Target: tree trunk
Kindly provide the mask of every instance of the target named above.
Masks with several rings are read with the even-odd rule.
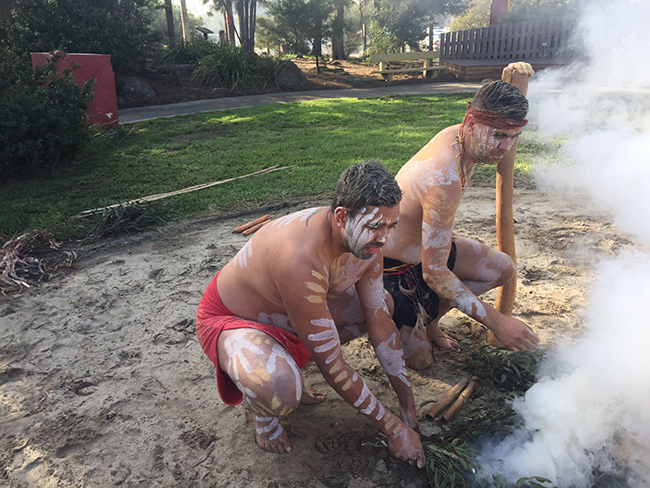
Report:
[[[167,26],[167,31],[169,43],[170,47],[175,45],[175,35],[173,13],[172,4],[171,0],[165,0],[165,7]]]
[[[313,40],[312,48],[312,52],[311,55],[319,57],[322,56],[322,37],[318,37]]]
[[[249,16],[249,0],[237,0],[237,9],[239,29],[239,40],[242,48],[246,52],[250,52]]]
[[[431,21],[429,25],[429,35],[428,37],[429,51],[433,51],[434,49],[433,43],[434,41],[433,36],[434,38],[434,25],[435,25],[433,21]]]
[[[248,42],[246,48],[245,47],[246,52],[254,52],[255,44],[256,18],[256,10],[257,0],[251,0],[250,2],[249,26],[249,33]]]
[[[232,0],[222,0],[225,9],[226,25],[226,29],[227,39],[230,44],[233,45],[235,44],[235,33],[233,16],[232,11]]]
[[[509,7],[509,0],[492,0],[490,14],[490,25],[500,25],[507,14]]]
[[[359,8],[362,39],[363,44],[362,57],[366,58],[365,57],[367,48],[367,27],[365,22],[363,13],[362,2],[359,2],[358,4]]]
[[[180,0],[181,10],[181,20],[183,40],[188,43],[190,40],[189,21],[187,9],[185,0]]]
[[[332,52],[332,59],[337,60],[341,60],[346,59],[344,48],[344,7],[343,3],[340,3],[337,8],[337,13],[333,25]]]

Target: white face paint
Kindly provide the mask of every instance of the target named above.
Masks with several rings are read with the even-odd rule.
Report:
[[[248,263],[248,259],[252,257],[253,253],[252,246],[252,239],[250,239],[240,250],[236,255],[234,259],[235,266],[242,268],[246,267]]]
[[[344,235],[345,241],[348,248],[356,258],[365,260],[369,259],[377,252],[379,248],[386,244],[387,237],[389,233],[385,232],[379,234],[374,230],[378,230],[381,226],[385,225],[390,227],[397,215],[393,217],[386,215],[377,207],[371,207],[370,209],[362,208],[357,215],[348,219],[345,226]],[[399,212],[396,208],[394,212]]]
[[[477,123],[475,126],[475,145],[474,149],[476,153],[475,157],[481,162],[488,163],[494,163],[503,158],[505,154],[512,146],[516,140],[515,136],[520,132],[516,129],[498,129],[482,124]]]
[[[398,378],[408,386],[410,387],[410,383],[407,378],[407,373],[403,357],[403,352],[402,348],[396,349],[397,345],[397,333],[393,333],[387,340],[379,344],[376,350],[376,353],[380,363],[387,374]]]
[[[362,208],[354,217],[350,217],[346,222],[344,236],[348,247],[354,256],[360,259],[368,259],[373,256],[366,251],[365,246],[372,240],[372,234],[369,229],[363,227],[368,225],[372,222],[379,222],[381,217],[377,218],[379,210],[376,206],[368,214],[366,208]]]

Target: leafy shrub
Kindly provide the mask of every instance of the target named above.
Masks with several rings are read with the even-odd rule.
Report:
[[[154,0],[14,0],[13,19],[8,28],[8,44],[16,52],[50,52],[58,49],[67,52],[106,54],[111,55],[112,68],[119,73],[130,72],[144,65],[144,61],[160,35],[149,30],[150,18],[146,13],[158,3]]]
[[[203,38],[195,38],[189,41],[182,41],[173,46],[164,49],[159,57],[156,59],[155,64],[197,64],[199,60],[206,56],[216,52],[218,49],[219,45]]]
[[[56,71],[55,64],[58,57],[54,56],[45,66],[34,69],[26,62],[13,57],[10,52],[4,51],[0,56],[0,175],[4,181],[9,177],[32,175],[50,167],[55,163],[71,155],[88,134],[86,120],[86,109],[92,98],[94,83],[88,83],[80,86],[74,81],[70,69],[61,74]]]
[[[258,84],[265,85],[274,78],[278,63],[274,58],[261,57],[253,53],[245,53],[241,47],[226,44],[217,46],[215,52],[206,56],[199,61],[198,66],[193,76],[194,80],[213,86],[225,87],[234,90],[243,90],[255,88]]]

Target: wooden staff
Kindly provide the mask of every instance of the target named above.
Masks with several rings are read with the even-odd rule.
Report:
[[[236,228],[233,232],[236,233],[242,233],[247,230],[269,219],[269,215],[268,214],[263,216],[246,223]],[[248,234],[243,234],[246,235]]]
[[[516,141],[511,149],[498,164],[496,184],[496,225],[498,249],[511,257],[515,263],[515,276],[498,289],[494,308],[504,315],[511,315],[513,311],[517,284],[516,267],[516,253],[514,233],[513,203],[514,183],[514,163],[516,155],[517,143]],[[487,343],[495,347],[503,347],[502,343],[498,340],[491,330],[489,329]]]
[[[241,233],[244,236],[250,235],[258,230],[269,222],[271,221],[269,220],[265,220],[245,230]]]
[[[460,395],[456,401],[443,416],[442,419],[443,421],[447,422],[451,421],[458,412],[462,408],[473,393],[474,390],[477,383],[477,377],[472,377],[470,382]]]
[[[440,400],[436,403],[426,412],[426,416],[433,419],[449,405],[460,393],[465,387],[468,383],[468,378],[463,378]]]
[[[245,178],[257,175],[281,170],[290,168],[293,166],[284,166],[277,165],[252,173],[227,179],[204,184],[197,185],[171,192],[160,194],[152,195],[104,207],[83,211],[76,215],[77,219],[103,212],[105,210],[139,204],[147,203],[172,196],[183,194],[212,187]]]
[[[515,264],[515,276],[497,290],[497,297],[495,301],[495,309],[505,315],[511,315],[514,307],[517,283],[516,268],[516,254],[514,232],[513,203],[514,183],[514,167],[518,143],[516,140],[512,147],[504,157],[499,162],[497,167],[496,190],[496,226],[498,249],[511,257]],[[519,75],[516,71],[508,81],[514,85],[526,96],[530,77],[526,75]],[[503,347],[503,345],[489,329],[487,343],[495,347]]]

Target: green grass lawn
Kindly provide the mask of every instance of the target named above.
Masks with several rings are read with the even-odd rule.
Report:
[[[10,237],[32,229],[63,227],[70,223],[70,217],[84,210],[243,175],[278,164],[293,167],[154,202],[149,205],[168,221],[189,217],[200,217],[293,200],[331,195],[341,172],[352,163],[373,159],[382,160],[394,173],[440,130],[462,120],[470,93],[432,96],[390,97],[375,99],[340,99],[265,106],[147,121],[123,128],[110,139],[106,135],[96,136],[77,163],[54,169],[53,173],[36,180],[7,184],[0,187],[0,233]],[[523,175],[528,169],[525,145],[520,143],[518,172]],[[475,179],[492,178],[495,168],[476,172]]]

